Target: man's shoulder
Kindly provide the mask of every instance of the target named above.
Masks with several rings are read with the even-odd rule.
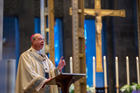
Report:
[[[24,56],[29,54],[30,50],[29,48],[28,50],[27,50],[22,53],[21,52],[21,56]]]

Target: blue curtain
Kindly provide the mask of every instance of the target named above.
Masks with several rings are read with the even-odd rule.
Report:
[[[17,61],[16,68],[18,64],[19,54],[19,27],[18,18],[16,17],[4,16],[3,25],[3,39],[5,40],[6,46],[4,43],[3,53],[4,59],[15,58]]]
[[[90,72],[93,72],[93,59],[92,61],[93,56],[96,56],[96,46],[95,39],[96,41],[95,36],[95,20],[91,19],[86,19],[85,22],[84,27],[85,25],[85,38],[86,42],[85,40],[86,47],[86,51],[85,49],[86,53],[86,58],[87,74],[87,83],[91,88],[93,85],[93,73]],[[99,87],[103,87],[104,85],[104,76],[103,72],[96,72],[96,86]],[[106,53],[105,48],[106,50],[105,45],[105,33],[106,32],[102,31],[102,47],[103,55],[107,54]]]
[[[40,33],[41,31],[40,22],[40,18],[35,18],[34,21],[34,32],[36,33]]]
[[[91,69],[93,68],[92,65],[93,67],[92,62],[93,62],[92,59],[93,56],[96,56],[96,52],[95,37],[95,24],[94,20],[90,20],[86,19],[85,22],[85,26],[84,24],[85,28],[85,36],[86,50],[86,59],[87,73],[87,83],[90,87],[91,85],[92,87],[93,81],[92,77],[93,79],[93,74],[90,73],[94,70]]]
[[[54,33],[54,37],[55,45],[54,43],[55,49],[55,59],[56,67],[58,65],[60,58],[63,54],[63,44],[62,35],[63,37],[62,33],[63,29],[62,28],[62,20],[60,19],[56,19],[55,22]]]
[[[54,34],[54,40],[55,54],[55,63],[57,67],[60,58],[63,54],[63,44],[62,35],[63,37],[62,33],[63,29],[62,28],[62,19],[58,18],[55,19]],[[41,32],[40,29],[40,18],[36,18],[34,19],[35,29],[35,33],[40,33]],[[48,32],[47,35],[48,37]],[[47,21],[46,22],[47,24]]]

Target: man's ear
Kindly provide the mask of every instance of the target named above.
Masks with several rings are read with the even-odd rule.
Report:
[[[31,43],[34,39],[35,41],[35,37],[34,34],[33,34],[30,39],[31,39]]]

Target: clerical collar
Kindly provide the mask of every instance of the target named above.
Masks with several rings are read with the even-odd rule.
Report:
[[[40,49],[39,51],[35,50],[32,46],[31,48],[32,50],[39,54],[41,54],[41,53]]]

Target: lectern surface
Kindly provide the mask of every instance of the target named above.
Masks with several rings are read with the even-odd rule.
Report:
[[[87,76],[85,74],[75,73],[70,74],[72,73],[62,73],[53,78],[45,84],[48,85],[58,85],[58,87],[61,87],[62,93],[68,93],[69,91],[69,86],[76,81],[85,76]]]
[[[87,75],[86,74],[76,73],[71,73],[73,74],[69,73],[62,73],[57,76],[53,78],[45,84],[50,85],[60,85],[61,82],[65,82],[63,83],[71,81],[71,83],[73,83],[83,77]]]

